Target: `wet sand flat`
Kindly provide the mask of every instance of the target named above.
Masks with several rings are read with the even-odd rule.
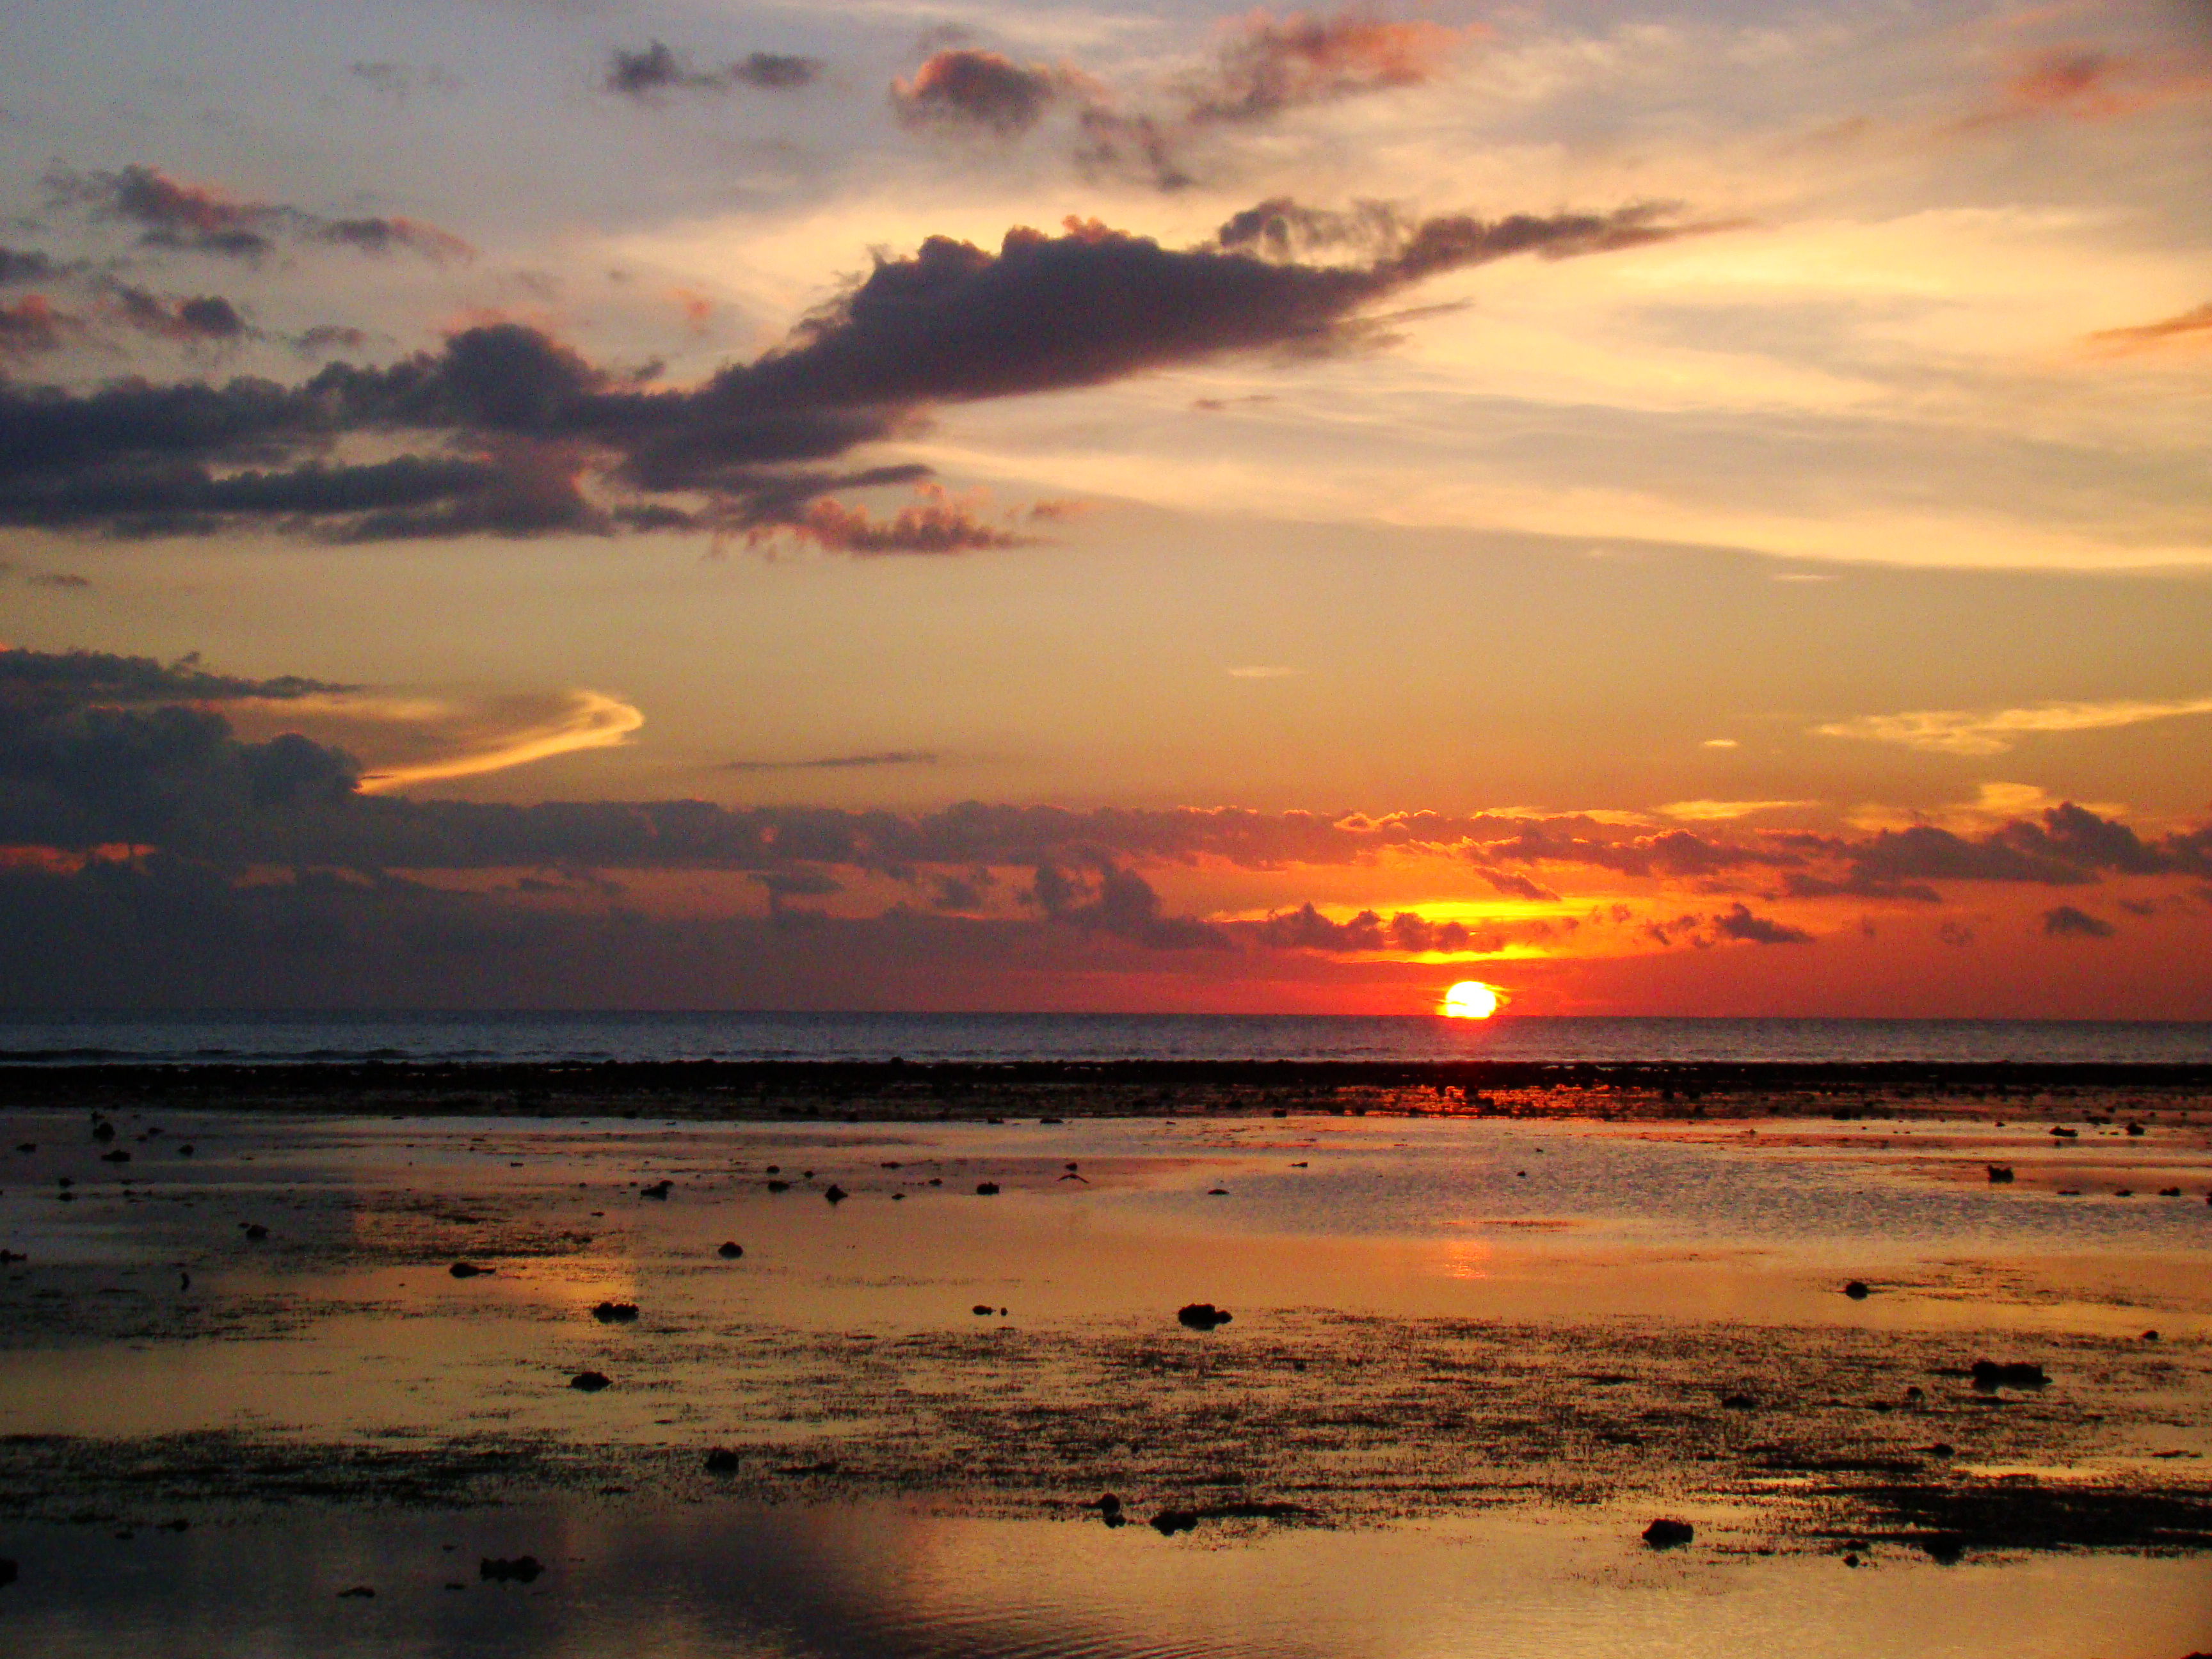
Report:
[[[2191,1101],[2108,1092],[2031,1111],[2003,1097],[1776,1112],[1741,1097],[1557,1113],[1249,1103],[1242,1112],[862,1118],[410,1115],[28,1104],[1,1115],[0,1306],[0,1553],[28,1567],[7,1607],[76,1605],[50,1563],[86,1541],[185,1596],[199,1537],[283,1535],[320,1597],[331,1537],[396,1565],[453,1516],[514,1515],[612,1538],[738,1536],[775,1515],[890,1532],[924,1555],[993,1526],[1006,1549],[1152,1564],[1228,1551],[1256,1585],[1300,1537],[1328,1540],[1304,1594],[1320,1608],[1400,1547],[1522,1559],[1566,1624],[1632,1583],[1666,1641],[1690,1640],[1708,1584],[1745,1613],[1800,1573],[1842,1574],[1900,1619],[1924,1584],[1971,1583],[2024,1617],[2105,1573],[2132,1585],[2104,1652],[2159,1654],[2192,1619],[2212,1637],[2211,1145]],[[1638,1536],[1660,1515],[1692,1522],[1693,1544],[1655,1553]],[[1500,1652],[1586,1650],[1523,1624]],[[1175,1316],[1198,1301],[1234,1316],[1206,1330]],[[2023,1651],[1960,1627],[1959,1653]]]

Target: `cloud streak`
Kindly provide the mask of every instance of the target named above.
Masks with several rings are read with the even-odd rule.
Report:
[[[2007,752],[2021,736],[2114,729],[2147,722],[2212,713],[2212,697],[2166,701],[2128,700],[2053,702],[1994,711],[1925,710],[1863,717],[1812,727],[1817,735],[1893,744],[1930,752],[1981,757]]]
[[[48,192],[56,204],[83,206],[95,218],[134,225],[141,246],[258,262],[273,253],[282,240],[345,246],[372,254],[407,250],[438,263],[473,258],[474,250],[460,237],[406,218],[373,216],[330,218],[287,205],[244,200],[215,185],[179,180],[154,167],[135,163],[113,171],[78,173],[59,168],[47,176]]]
[[[544,717],[516,728],[472,734],[473,740],[457,751],[430,759],[390,767],[362,775],[360,787],[364,793],[377,793],[492,773],[568,754],[622,744],[646,722],[642,712],[628,702],[596,691],[580,689],[566,694],[556,708]]]

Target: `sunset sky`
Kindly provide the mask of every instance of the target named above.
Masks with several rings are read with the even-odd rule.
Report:
[[[889,0],[633,7],[583,0],[25,0],[0,12],[0,1003],[93,1006],[331,1005],[1429,1012],[1455,979],[1488,981],[1518,1012],[2212,1018],[2212,3],[1438,4],[1327,12]]]

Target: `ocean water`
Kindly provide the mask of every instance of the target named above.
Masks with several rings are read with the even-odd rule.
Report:
[[[1420,1016],[1323,1016],[612,1012],[0,1012],[0,1062],[64,1064],[130,1060],[174,1063],[399,1060],[536,1061],[747,1060],[963,1061],[1178,1060],[1429,1061],[1486,1058],[1534,1061],[1872,1061],[2212,1063],[2212,1022],[1644,1018],[1502,1016],[1485,1022]]]

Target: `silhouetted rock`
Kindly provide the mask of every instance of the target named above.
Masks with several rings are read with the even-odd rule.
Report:
[[[1916,1540],[1921,1549],[1932,1561],[1942,1565],[1955,1565],[1965,1557],[1964,1541],[1954,1534],[1934,1534],[1923,1536]]]
[[[131,1160],[131,1154],[126,1150],[118,1148],[100,1155],[100,1161],[116,1164],[129,1164]]]
[[[101,1144],[110,1143],[115,1139],[117,1132],[112,1124],[106,1121],[97,1122],[92,1131],[92,1139]]]
[[[666,1178],[656,1182],[641,1187],[640,1194],[642,1199],[665,1200],[668,1198],[672,1188],[672,1182]]]
[[[603,1301],[594,1306],[592,1311],[594,1318],[604,1323],[635,1323],[639,1317],[639,1307],[635,1304]]]
[[[2071,1128],[2061,1127],[2053,1127],[2049,1133],[2052,1138],[2065,1139],[2078,1139],[2078,1131]]]
[[[0,1558],[0,1588],[17,1583],[20,1574],[19,1564],[12,1559]]]
[[[735,1260],[742,1258],[744,1252],[742,1247],[733,1242],[725,1242],[718,1249],[716,1254],[723,1260]]]
[[[1990,1164],[1986,1166],[1988,1180],[1991,1184],[2012,1184],[2014,1181],[2014,1172],[2010,1166]]]
[[[706,1472],[715,1474],[726,1474],[737,1473],[739,1468],[739,1460],[736,1452],[726,1449],[714,1449],[707,1455],[704,1466]]]
[[[611,1386],[611,1379],[605,1375],[595,1370],[584,1370],[572,1376],[568,1386],[573,1389],[588,1393],[594,1393]]]
[[[970,1311],[976,1316],[988,1316],[993,1314],[995,1310],[989,1304],[974,1304]]]
[[[264,1224],[241,1224],[241,1231],[247,1240],[252,1242],[262,1242],[269,1237],[269,1230]]]
[[[195,1155],[195,1146],[190,1143],[185,1143],[179,1146],[177,1149],[178,1156],[189,1158]]]
[[[789,1190],[791,1184],[788,1181],[779,1179],[770,1179],[764,1183],[767,1191],[772,1194],[780,1194]]]
[[[0,1265],[27,1261],[27,1255],[0,1248]]]
[[[2005,1387],[2023,1389],[2045,1387],[2050,1380],[2039,1364],[2030,1362],[1996,1362],[1986,1359],[1977,1359],[1970,1370],[1974,1387],[1986,1391]]]
[[[449,1275],[457,1279],[467,1279],[492,1273],[495,1270],[464,1261],[457,1261],[449,1267]]]
[[[1217,1188],[1208,1190],[1207,1195],[1213,1196],[1223,1196],[1229,1195],[1227,1189]]]
[[[1229,1312],[1209,1303],[1194,1303],[1180,1308],[1176,1316],[1180,1324],[1195,1330],[1207,1331],[1231,1322],[1232,1316]]]
[[[1674,1519],[1659,1518],[1650,1522],[1642,1534],[1643,1541],[1650,1548],[1663,1550],[1687,1545],[1694,1540],[1694,1528],[1689,1523]]]
[[[1152,1517],[1149,1524],[1164,1536],[1172,1536],[1178,1533],[1194,1530],[1200,1517],[1195,1511],[1181,1510],[1164,1510]]]
[[[2160,1333],[2155,1329],[2147,1329],[2142,1334],[2142,1340],[2148,1342],[2158,1342],[2160,1339]]]
[[[1843,1293],[1850,1299],[1858,1300],[1867,1299],[1870,1293],[1869,1288],[1863,1281],[1851,1280],[1844,1285]]]
[[[975,1191],[978,1195],[997,1195],[1000,1190],[998,1183],[988,1181],[978,1183]]]
[[[2127,1136],[2132,1138],[2142,1138],[2146,1133],[2144,1127],[2140,1122],[2130,1121],[2125,1126],[2124,1132]]]
[[[14,1150],[20,1154],[28,1154],[35,1152],[37,1149],[37,1143],[27,1141],[17,1145]]]
[[[841,1187],[834,1182],[824,1190],[823,1196],[826,1201],[834,1206],[845,1200],[850,1195]]]
[[[1091,1505],[1106,1515],[1120,1515],[1123,1506],[1118,1495],[1109,1492],[1094,1500]]]
[[[377,1593],[374,1588],[364,1585],[357,1585],[337,1592],[338,1599],[374,1599]]]
[[[480,1560],[479,1579],[485,1582],[515,1582],[528,1583],[534,1582],[546,1569],[533,1555],[526,1554],[514,1559],[483,1558]]]
[[[1723,1409],[1736,1411],[1752,1411],[1757,1409],[1757,1401],[1752,1395],[1741,1393],[1732,1393],[1724,1396],[1720,1402]]]

